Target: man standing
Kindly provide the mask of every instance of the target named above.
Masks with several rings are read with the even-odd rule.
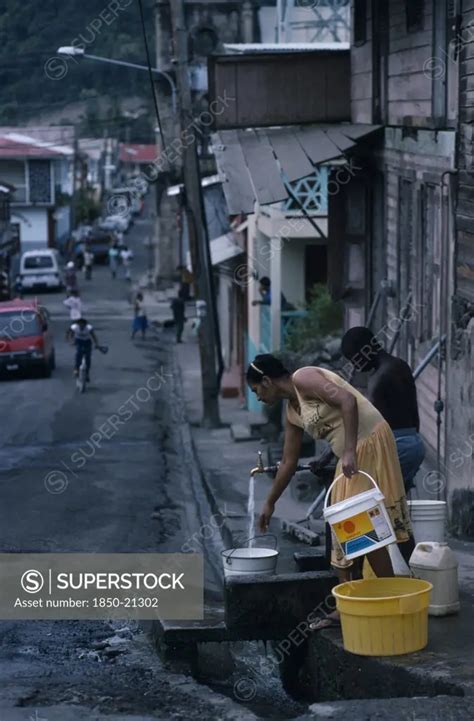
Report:
[[[66,266],[65,274],[65,278],[66,292],[70,296],[72,291],[77,291],[78,289],[76,272],[75,265],[73,261],[69,261]]]
[[[111,273],[112,278],[116,277],[118,263],[119,255],[119,251],[116,243],[111,246],[108,252],[109,256],[109,265]]]
[[[342,340],[341,349],[343,355],[361,372],[373,371],[368,384],[368,398],[381,413],[390,425],[396,439],[399,458],[406,489],[408,493],[414,485],[414,478],[424,458],[425,450],[419,431],[420,426],[418,408],[416,386],[411,369],[405,361],[386,352],[371,331],[365,327],[355,327],[346,332]]]
[[[127,246],[123,246],[122,250],[120,252],[120,256],[124,270],[125,279],[129,281],[131,280],[130,269],[131,262],[133,257],[133,253]]]
[[[63,301],[63,304],[69,309],[70,317],[70,321],[77,321],[82,317],[82,313],[83,309],[81,300],[79,296],[79,290],[72,290],[68,298]]]
[[[191,285],[194,279],[192,274],[185,265],[178,265],[176,270],[180,272],[180,294],[181,298],[185,301],[189,300],[191,296]]]
[[[181,290],[178,297],[172,299],[171,304],[171,308],[176,329],[176,343],[182,343],[182,335],[184,327],[185,319],[185,303],[182,297]]]
[[[84,260],[85,276],[86,280],[91,280],[92,276],[92,271],[94,260],[94,256],[92,251],[90,245],[86,245],[84,253]]]
[[[259,279],[259,291],[261,298],[260,300],[253,300],[252,303],[253,306],[260,305],[271,305],[271,281],[269,277],[265,276]],[[281,301],[281,311],[290,310],[294,310],[294,306],[288,302],[282,291],[280,295]]]
[[[422,463],[425,455],[425,447],[419,432],[420,425],[415,381],[411,369],[405,361],[386,352],[370,329],[363,327],[354,327],[346,332],[342,340],[341,349],[343,356],[349,360],[358,371],[365,372],[373,371],[368,384],[368,398],[383,416],[390,426],[395,437],[400,464],[405,487],[407,494],[414,486],[414,478]],[[399,546],[400,550],[407,564],[415,545],[414,540],[412,538]]]

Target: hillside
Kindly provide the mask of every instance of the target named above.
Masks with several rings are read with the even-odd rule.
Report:
[[[0,9],[0,124],[25,124],[49,113],[67,121],[69,103],[84,106],[84,113],[100,132],[101,123],[113,126],[114,122],[123,125],[121,113],[124,102],[131,97],[142,98],[144,106],[148,106],[150,96],[147,73],[86,60],[60,59],[55,53],[59,45],[83,46],[87,53],[145,64],[145,54],[137,0],[109,0],[105,3],[95,0],[23,0],[20,12],[17,0],[3,0]],[[153,0],[144,0],[147,23],[147,34],[154,61]],[[104,111],[104,103],[99,101],[106,94],[109,100]]]

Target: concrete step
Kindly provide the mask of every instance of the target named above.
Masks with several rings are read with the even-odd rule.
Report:
[[[230,426],[230,432],[232,440],[235,442],[255,441],[255,438],[252,434],[250,426],[242,423],[235,423]]]

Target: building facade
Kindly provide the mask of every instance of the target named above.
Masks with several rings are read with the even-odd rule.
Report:
[[[472,415],[472,306],[474,287],[472,194],[474,186],[471,176],[472,96],[469,73],[474,71],[470,58],[474,51],[472,27],[474,4],[468,0],[455,3],[395,0],[385,3],[353,1],[352,71],[352,122],[379,123],[384,127],[380,142],[370,160],[370,177],[360,177],[337,199],[348,224],[352,223],[350,208],[356,208],[355,217],[359,219],[363,294],[346,300],[346,327],[365,322],[382,280],[392,291],[383,295],[374,315],[373,328],[392,349],[416,370],[431,351],[441,346],[441,353],[435,353],[417,379],[421,426],[433,471],[424,477],[420,494],[450,499],[453,525],[461,532],[466,532],[466,520],[459,521],[466,494],[472,499],[473,420]],[[347,273],[350,267],[351,245],[345,242],[343,252]]]

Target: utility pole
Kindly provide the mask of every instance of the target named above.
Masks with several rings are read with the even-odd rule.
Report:
[[[219,390],[218,355],[217,348],[218,330],[215,313],[208,241],[195,132],[193,126],[192,99],[189,75],[188,52],[188,35],[185,21],[184,0],[170,0],[171,19],[178,93],[180,126],[183,150],[183,167],[186,209],[193,269],[202,312],[199,333],[203,402],[203,413],[202,426],[210,428],[220,426],[219,404],[218,400]]]

